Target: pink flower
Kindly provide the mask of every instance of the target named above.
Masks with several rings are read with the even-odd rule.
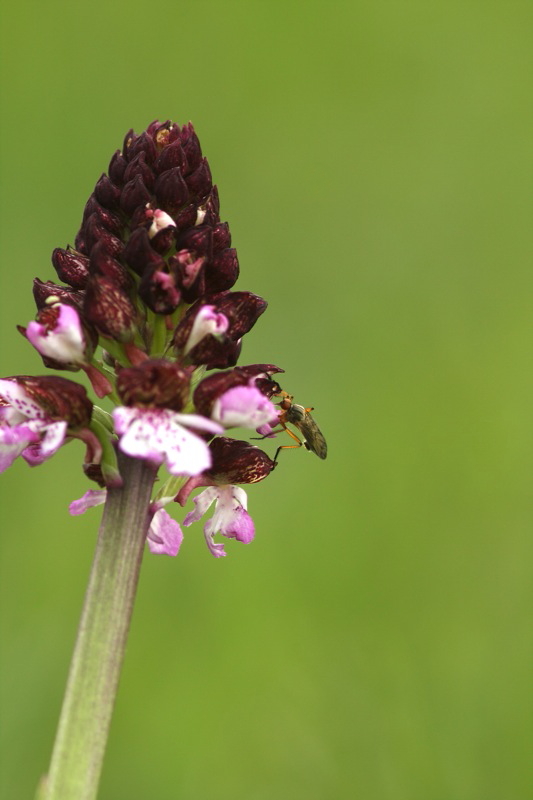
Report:
[[[205,514],[214,501],[215,503],[215,512],[212,518],[206,521],[204,528],[204,534],[207,545],[212,555],[218,558],[226,555],[223,543],[214,542],[214,534],[219,533],[229,538],[233,538],[246,544],[253,540],[255,533],[254,523],[247,511],[247,496],[245,491],[236,485],[210,486],[193,499],[196,507],[192,512],[187,514],[183,523],[186,527],[198,520]]]
[[[178,523],[170,517],[164,509],[158,508],[153,515],[147,536],[147,541],[150,551],[154,554],[160,554],[174,556],[178,554],[183,538],[183,534]],[[89,509],[105,503],[107,495],[107,490],[89,490],[80,498],[72,502],[69,507],[70,515],[80,515]]]
[[[223,430],[220,425],[199,415],[178,413],[167,408],[140,408],[121,406],[112,411],[116,432],[121,436],[119,446],[122,451],[133,457],[147,460],[158,465],[164,463],[171,474],[178,475],[196,475],[211,466],[211,458],[208,446],[202,438],[187,428],[211,434],[219,433]]]

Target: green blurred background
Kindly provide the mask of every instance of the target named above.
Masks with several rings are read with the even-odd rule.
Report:
[[[228,558],[216,561],[207,553],[198,524],[188,530],[178,559],[145,558],[101,789],[101,800],[331,800],[521,800],[532,796],[528,757],[531,745],[531,416],[531,240],[526,228],[531,209],[531,4],[517,1],[357,2],[92,2],[83,6],[58,0],[41,4],[20,1],[3,14],[1,374],[43,373],[39,357],[13,328],[33,318],[32,278],[54,279],[50,251],[74,240],[85,201],[130,126],[139,132],[153,119],[193,120],[212,169],[242,266],[238,287],[266,296],[270,308],[245,340],[242,363],[272,361],[287,369],[283,384],[302,404],[313,405],[331,451],[325,463],[303,451],[288,451],[270,480],[249,489],[249,504],[258,531],[253,545],[227,544]],[[1,477],[2,543],[1,611],[0,796],[9,800],[28,798],[47,766],[101,510],[69,518],[67,504],[87,489],[80,467],[82,448],[74,443],[38,470],[19,462]]]

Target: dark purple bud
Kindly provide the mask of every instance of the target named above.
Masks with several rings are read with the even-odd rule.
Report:
[[[59,248],[55,248],[52,254],[52,263],[60,279],[75,289],[82,289],[86,286],[88,278],[88,269],[89,259],[86,257],[69,248],[65,249]]]
[[[155,193],[159,206],[172,215],[188,202],[189,196],[189,191],[181,173],[180,169],[176,167],[162,173],[158,178],[155,185]]]
[[[150,240],[153,249],[161,254],[167,253],[175,244],[176,227],[172,226],[169,226],[161,230],[154,236]]]
[[[122,191],[120,205],[123,211],[130,217],[138,206],[144,206],[150,201],[151,197],[150,193],[143,180],[140,174],[126,184]]]
[[[210,292],[221,292],[232,288],[239,276],[239,264],[235,248],[226,248],[225,250],[213,256],[213,257],[206,267],[206,284]]]
[[[162,359],[148,359],[138,366],[120,369],[117,378],[117,391],[123,403],[127,406],[167,408],[178,412],[183,409],[188,400],[192,370]]]
[[[261,449],[244,441],[218,436],[209,444],[212,460],[212,467],[202,474],[215,485],[232,484],[249,484],[259,482],[268,476],[276,466],[275,462]]]
[[[171,144],[175,141],[179,141],[181,132],[178,125],[167,120],[166,122],[161,124],[159,121],[154,121],[146,131],[152,136],[157,148],[161,150]]]
[[[219,372],[208,376],[199,383],[194,392],[193,399],[197,412],[210,418],[214,404],[219,397],[231,388],[253,384],[270,399],[278,391],[272,391],[274,385],[279,391],[279,385],[270,379],[270,375],[284,371],[274,365],[266,364],[257,364],[253,365],[239,366],[225,372]]]
[[[90,216],[94,214],[97,209],[100,205],[95,196],[95,193],[93,192],[88,199],[85,205],[82,220],[82,228]]]
[[[145,270],[139,285],[139,295],[148,307],[156,313],[165,315],[173,313],[178,306],[181,300],[181,294],[176,285],[174,277],[169,271],[165,261],[161,259],[161,267],[152,267],[148,270]]]
[[[44,409],[47,415],[53,419],[67,421],[69,429],[74,430],[88,427],[91,418],[93,405],[88,396],[84,387],[70,380],[57,376],[16,376],[13,380],[23,387],[29,396]]]
[[[153,139],[146,131],[134,138],[133,137],[128,141],[127,152],[124,150],[124,154],[130,163],[134,160],[137,155],[143,154],[146,162],[149,165],[153,165],[157,157],[157,149]]]
[[[137,228],[133,232],[128,241],[123,252],[123,258],[129,267],[141,277],[144,272],[152,267],[159,267],[162,261],[161,256],[152,248],[150,239],[146,228]]]
[[[180,137],[183,150],[187,159],[189,171],[192,172],[199,166],[202,156],[201,146],[193,127],[192,123],[189,123],[182,127]]]
[[[123,232],[124,226],[120,218],[113,212],[103,207],[95,201],[94,210],[90,218],[96,220],[97,224],[101,226],[114,235],[120,237]]]
[[[226,222],[219,222],[212,230],[213,251],[217,253],[231,246],[231,235],[228,223]]]
[[[181,290],[183,298],[186,303],[192,303],[201,297],[205,292],[205,259],[202,257],[196,258],[194,253],[187,250],[181,250],[169,259],[169,265],[172,272],[175,276],[176,284]]]
[[[220,396],[230,389],[239,386],[248,385],[252,377],[240,372],[236,367],[235,369],[224,372],[220,372],[210,375],[202,380],[195,389],[193,397],[194,405],[197,412],[207,417],[211,417],[212,408],[215,402]]]
[[[91,276],[85,293],[84,312],[86,319],[95,326],[98,331],[104,336],[122,342],[130,342],[133,338],[137,317],[135,308],[124,291],[109,278],[102,276]]]
[[[74,289],[68,288],[55,284],[51,281],[43,282],[39,279],[35,278],[33,284],[33,294],[38,311],[46,306],[51,298],[55,298],[58,301],[72,306],[79,310],[83,307],[85,293]]]
[[[159,174],[173,168],[179,168],[182,174],[188,169],[187,160],[179,141],[175,141],[162,149],[154,165],[154,171]]]
[[[201,200],[209,194],[212,188],[212,181],[211,172],[207,160],[205,157],[195,171],[186,176],[186,182],[191,195]]]
[[[202,256],[208,259],[211,258],[212,250],[212,229],[206,225],[201,225],[190,228],[179,235],[176,247],[180,250],[184,250],[193,251],[195,257]]]
[[[81,233],[84,239],[86,248],[88,248],[88,252],[84,253],[88,255],[93,246],[98,242],[103,242],[109,253],[115,257],[120,256],[124,246],[121,240],[99,224],[97,214],[94,212],[86,222]],[[79,252],[80,249],[77,243],[76,248]]]
[[[267,302],[262,298],[250,292],[223,292],[205,297],[204,302],[214,305],[218,313],[223,313],[228,319],[230,324],[227,335],[234,340],[240,339],[245,334],[250,331],[259,317],[267,309]]]
[[[193,364],[200,365],[205,365],[207,369],[212,369],[217,368],[222,369],[236,365],[242,348],[241,342],[228,339],[222,341],[209,334],[204,337],[196,346],[192,348],[188,354],[188,358]]]
[[[89,269],[91,274],[101,276],[105,276],[118,286],[127,291],[131,290],[132,284],[132,278],[126,267],[108,253],[104,242],[100,241],[95,244],[91,251]]]
[[[123,142],[122,153],[125,159],[128,161],[130,160],[130,149],[134,144],[138,137],[131,128],[126,134]]]
[[[85,255],[89,255],[90,249],[83,229],[82,227],[76,236],[74,241],[75,249],[79,252]]]
[[[152,191],[155,181],[155,177],[153,172],[149,165],[146,162],[146,156],[142,150],[131,160],[126,169],[124,175],[124,179],[127,184],[139,175],[142,179],[143,183],[148,190]]]
[[[209,195],[204,204],[206,212],[205,223],[214,226],[221,220],[219,219],[220,205],[217,185],[213,187]]]
[[[176,223],[177,229],[179,231],[185,230],[195,225],[198,217],[198,208],[196,204],[191,204],[182,209],[177,215],[173,215]]]
[[[119,187],[124,184],[124,173],[127,166],[127,161],[119,150],[117,150],[111,159],[108,170],[109,176],[112,182]]]
[[[106,174],[103,174],[95,185],[94,195],[99,204],[103,207],[109,209],[114,209],[118,208],[120,199],[120,188],[114,184]]]

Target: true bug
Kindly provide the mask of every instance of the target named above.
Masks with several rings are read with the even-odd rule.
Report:
[[[289,449],[304,446],[323,460],[327,455],[327,443],[322,433],[310,413],[314,408],[306,408],[293,402],[293,396],[281,390],[277,393],[283,398],[279,404],[281,411],[279,417],[279,425],[298,443],[293,445],[281,445],[277,450],[274,459],[276,463],[280,450]],[[288,422],[299,430],[303,437],[303,441],[287,427]]]

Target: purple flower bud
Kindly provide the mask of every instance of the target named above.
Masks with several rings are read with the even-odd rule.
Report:
[[[146,130],[138,136],[134,135],[129,137],[127,144],[125,143],[124,155],[130,163],[138,155],[142,153],[147,164],[152,165],[155,161],[157,157],[157,149],[153,139]]]
[[[104,172],[96,184],[94,192],[94,195],[98,203],[106,209],[116,209],[119,207],[120,195],[120,191],[119,187],[115,185],[109,177]]]
[[[150,201],[151,197],[150,192],[146,186],[141,175],[138,175],[130,181],[127,182],[122,191],[120,202],[121,209],[129,216],[132,216],[137,207],[144,206]]]
[[[249,484],[259,482],[268,476],[277,465],[263,450],[244,441],[218,436],[209,445],[213,465],[204,474],[205,478],[215,485],[230,484]]]
[[[124,173],[127,166],[127,161],[118,149],[114,154],[110,162],[108,170],[109,176],[112,182],[119,187],[123,186],[124,182]],[[103,205],[107,205],[104,202]]]
[[[159,267],[162,262],[161,257],[152,247],[148,232],[145,228],[137,228],[131,235],[126,245],[123,253],[123,257],[128,266],[141,277],[145,271],[153,267]]]
[[[128,291],[132,288],[133,281],[129,272],[119,261],[109,254],[103,241],[99,241],[92,247],[90,258],[90,272],[92,275],[105,276],[121,288]]]
[[[137,312],[127,295],[116,283],[106,276],[91,276],[86,291],[84,305],[84,313],[87,320],[92,323],[103,336],[122,342],[129,342],[133,339],[137,321]]]
[[[176,285],[174,276],[163,259],[161,259],[161,266],[154,266],[144,271],[139,287],[139,295],[146,304],[154,313],[166,315],[171,314],[175,311],[181,300],[181,294]]]
[[[155,176],[152,170],[146,162],[146,156],[144,151],[140,151],[129,163],[124,174],[124,178],[126,185],[139,175],[141,177],[144,185],[147,189],[152,190],[155,182]]]
[[[124,247],[123,243],[119,237],[115,236],[99,223],[97,214],[93,213],[87,220],[77,237],[75,242],[77,250],[89,256],[92,247],[98,242],[102,241],[110,254],[116,257],[120,255]]]
[[[192,370],[162,359],[150,359],[136,367],[124,368],[119,371],[117,381],[117,391],[125,406],[130,406],[160,408],[166,408],[176,411],[181,411],[188,400]]]
[[[206,284],[209,292],[221,292],[226,291],[233,287],[239,276],[239,264],[237,256],[237,251],[233,248],[227,248],[221,252],[215,254],[206,267]]]
[[[160,174],[155,185],[155,194],[157,199],[158,205],[173,215],[189,201],[189,191],[179,168],[175,167]]]
[[[68,288],[55,284],[51,281],[43,282],[36,277],[33,282],[33,294],[36,304],[38,310],[40,310],[48,305],[51,300],[72,305],[79,310],[83,306],[85,294],[83,291],[78,291],[74,289]]]
[[[175,141],[163,148],[158,157],[154,166],[154,169],[157,175],[174,168],[179,168],[182,174],[188,169],[187,160],[180,141]]]
[[[75,289],[82,289],[86,286],[89,274],[88,269],[89,259],[85,256],[69,248],[65,249],[59,248],[55,248],[52,254],[52,263],[60,279]]]
[[[188,164],[189,172],[193,172],[200,164],[202,156],[201,146],[193,127],[192,123],[189,123],[181,128],[181,142]]]
[[[213,251],[217,253],[231,246],[231,235],[228,223],[226,222],[221,222],[213,227],[212,232]]]
[[[212,189],[212,177],[207,159],[204,158],[194,172],[191,173],[186,176],[185,180],[191,196],[201,199],[206,198]]]

